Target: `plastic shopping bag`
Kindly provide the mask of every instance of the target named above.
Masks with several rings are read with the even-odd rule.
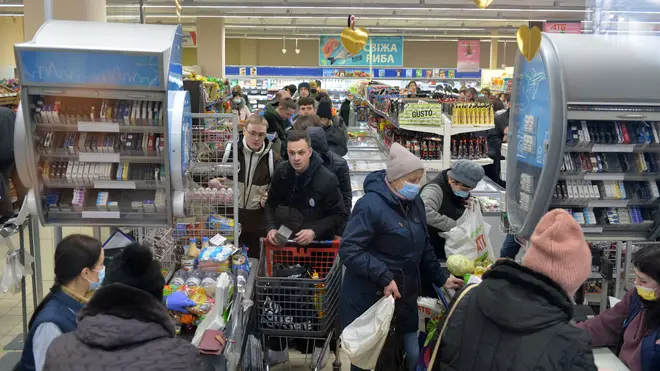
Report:
[[[446,239],[445,250],[447,257],[454,255],[461,255],[475,262],[480,262],[487,259],[491,261],[495,260],[493,249],[489,238],[489,234],[491,226],[485,222],[482,214],[480,205],[478,201],[474,200],[466,209],[464,213],[457,221],[457,226],[442,235]]]
[[[379,356],[387,338],[394,312],[395,306],[395,300],[392,295],[382,298],[364,313],[345,328],[340,336],[343,348],[346,352],[352,364],[362,369],[370,370],[375,369]]]

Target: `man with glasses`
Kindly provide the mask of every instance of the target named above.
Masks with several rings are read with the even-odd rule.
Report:
[[[457,160],[451,168],[443,171],[421,189],[421,197],[426,209],[428,231],[431,243],[434,248],[436,256],[439,260],[446,260],[445,248],[445,239],[439,234],[448,231],[457,225],[456,221],[461,217],[464,212],[470,196],[469,192],[475,188],[484,175],[484,169],[476,163],[469,160]],[[430,284],[426,286],[423,282],[421,295],[435,297],[435,292]]]
[[[266,236],[264,207],[268,194],[269,186],[276,163],[276,159],[272,149],[272,144],[267,138],[268,123],[264,117],[255,113],[250,115],[246,121],[246,125],[238,142],[238,161],[239,165],[238,182],[239,219],[242,229],[240,241],[249,248],[248,253],[249,257],[259,258],[260,253],[259,244],[259,238]],[[234,156],[231,144],[226,147],[223,162],[227,161]],[[210,187],[220,188],[219,182],[217,179],[210,182]]]

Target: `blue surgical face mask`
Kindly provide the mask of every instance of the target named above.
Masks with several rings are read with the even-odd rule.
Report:
[[[415,199],[415,198],[418,194],[420,189],[420,185],[407,182],[404,182],[402,187],[398,192],[400,195],[406,199],[411,200]]]
[[[88,282],[90,282],[90,286],[89,291],[94,291],[98,289],[99,289],[103,282],[105,275],[105,267],[104,267],[100,270],[93,270],[98,273],[98,282],[94,282],[88,279]]]
[[[469,192],[461,190],[456,190],[458,191],[454,191],[454,194],[459,197],[464,198],[470,197],[469,196]]]

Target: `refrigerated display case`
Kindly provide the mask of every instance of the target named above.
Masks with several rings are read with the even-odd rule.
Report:
[[[519,54],[516,59],[506,170],[508,218],[515,234],[527,239],[544,213],[551,208],[566,208],[582,226],[587,240],[634,241],[656,239],[658,234],[657,212],[659,195],[657,181],[660,177],[660,107],[656,92],[660,77],[657,73],[657,60],[647,56],[640,47],[649,48],[660,45],[660,41],[653,37],[632,36],[623,43],[591,35],[543,34],[540,51],[530,62]]]
[[[182,90],[181,44],[182,32],[179,26],[60,21],[49,21],[42,26],[32,41],[15,46],[18,73],[22,82],[21,103],[17,117],[14,141],[16,162],[20,178],[29,189],[28,200],[30,210],[44,225],[139,226],[172,226],[173,216],[183,214],[191,131],[190,100],[188,92]]]

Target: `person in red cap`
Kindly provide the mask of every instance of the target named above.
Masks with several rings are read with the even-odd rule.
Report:
[[[571,323],[573,316],[573,296],[591,273],[591,254],[579,224],[565,210],[557,209],[549,212],[541,219],[531,238],[529,249],[523,258],[521,265],[510,259],[500,259],[483,276],[483,282],[465,294],[450,317],[434,362],[434,370],[455,370],[466,371],[499,370],[531,371],[535,370],[556,371],[596,371],[589,335]]]

